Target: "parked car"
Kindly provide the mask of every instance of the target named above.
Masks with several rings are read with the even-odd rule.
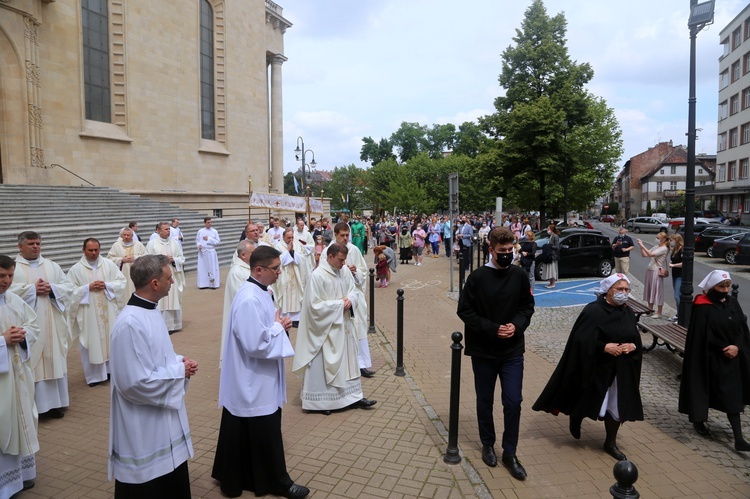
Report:
[[[700,234],[707,229],[729,227],[719,223],[707,223],[702,220],[695,222],[693,230],[694,236]],[[676,230],[676,232],[684,237],[685,229],[684,225],[680,225]]]
[[[593,225],[590,222],[579,219],[568,219],[568,226],[564,225],[563,220],[555,220],[553,221],[558,229],[559,230],[563,228],[581,228],[594,229]]]
[[[695,236],[695,243],[694,248],[695,252],[699,252],[706,251],[712,247],[714,241],[721,238],[732,235],[750,231],[750,228],[744,227],[716,226],[709,226]]]
[[[654,218],[656,218],[662,221],[663,222],[669,222],[669,218],[667,214],[665,213],[652,213],[651,217]]]
[[[609,223],[613,222],[615,218],[614,216],[609,214],[604,214],[606,215],[602,215],[600,219],[601,222]]]
[[[736,248],[739,241],[743,237],[745,233],[738,233],[718,239],[713,242],[712,246],[708,247],[706,251],[707,256],[714,258],[723,258],[728,264],[735,264]]]
[[[628,220],[625,224],[625,228],[630,231],[637,233],[646,232],[652,232],[657,233],[663,229],[668,229],[669,225],[656,218],[650,217],[636,217]]]
[[[737,244],[735,250],[735,263],[738,264],[744,264],[742,265],[750,264],[750,232],[744,234]]]
[[[698,217],[694,219],[694,226],[701,225],[704,229],[706,225],[724,225],[719,219],[715,218],[708,218]],[[684,217],[678,217],[670,220],[669,224],[671,229],[677,230],[684,225],[685,219]]]
[[[571,228],[561,232],[560,245],[560,256],[558,262],[558,271],[560,276],[567,275],[595,275],[601,277],[607,277],[612,273],[614,266],[614,258],[609,239],[600,232],[602,231]],[[541,279],[541,275],[545,264],[541,259],[541,249],[537,254],[535,262],[536,266],[535,273],[537,279]],[[549,242],[547,237],[542,237],[536,241],[540,248]]]

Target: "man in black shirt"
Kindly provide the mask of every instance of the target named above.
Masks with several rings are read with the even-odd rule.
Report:
[[[612,242],[612,247],[614,252],[615,264],[615,273],[620,273],[628,275],[629,271],[629,259],[630,251],[634,249],[634,241],[627,235],[627,231],[623,226],[619,231],[619,235],[614,238]]]
[[[500,378],[502,394],[504,429],[502,440],[502,462],[516,479],[523,480],[528,475],[516,456],[519,432],[522,395],[524,335],[534,311],[534,300],[527,275],[521,267],[512,265],[514,235],[507,227],[495,227],[489,235],[490,262],[469,274],[459,301],[457,313],[465,325],[465,355],[470,356],[474,375],[479,433],[482,444],[482,458],[486,465],[493,467],[497,465],[497,457],[494,450],[496,438],[493,415],[493,406],[496,381]]]

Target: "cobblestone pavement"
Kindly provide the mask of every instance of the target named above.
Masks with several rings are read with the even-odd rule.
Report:
[[[369,338],[376,377],[362,380],[365,396],[379,401],[374,409],[337,412],[328,417],[301,411],[299,398],[300,380],[290,372],[291,360],[287,361],[288,403],[284,408],[282,422],[288,470],[293,479],[310,487],[314,498],[390,497],[447,497],[516,498],[551,497],[608,498],[614,460],[601,450],[604,434],[601,424],[585,421],[581,441],[568,436],[567,419],[529,410],[531,405],[549,378],[580,308],[537,309],[528,332],[524,382],[525,398],[518,456],[530,475],[524,483],[512,479],[503,467],[489,468],[481,462],[470,361],[462,355],[458,444],[463,459],[460,465],[444,464],[449,413],[452,332],[464,329],[456,314],[455,292],[450,292],[447,258],[426,258],[423,267],[400,266],[389,288],[375,290],[375,331]],[[685,417],[676,413],[678,357],[661,348],[645,355],[642,390],[648,421],[623,426],[618,445],[639,468],[640,476],[636,486],[642,497],[750,497],[750,480],[744,470],[748,466],[745,456],[731,450],[729,426],[713,413],[710,423],[715,439],[706,441],[693,433]],[[72,350],[68,358],[71,405],[63,419],[39,421],[41,450],[37,455],[37,486],[19,497],[99,498],[112,497],[113,484],[107,481],[107,457],[109,385],[90,388],[84,382],[78,351]],[[186,401],[195,451],[189,463],[193,497],[220,498],[218,484],[210,477],[220,418],[217,406],[219,335],[224,290],[195,290],[194,275],[188,275],[184,311],[184,329],[171,337],[176,350],[198,360],[201,369],[191,381]],[[394,376],[396,360],[397,288],[404,288],[404,377]],[[496,397],[496,424],[501,428],[500,391]],[[639,287],[634,283],[634,296],[639,297]]]

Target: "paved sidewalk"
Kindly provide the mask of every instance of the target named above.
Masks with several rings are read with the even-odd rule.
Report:
[[[376,289],[376,333],[369,336],[376,377],[362,380],[366,398],[379,400],[374,409],[345,411],[327,416],[303,413],[299,401],[300,379],[288,373],[288,404],[284,407],[282,424],[289,471],[294,480],[309,487],[316,498],[392,497],[487,497],[506,498],[556,497],[609,498],[614,460],[600,450],[605,431],[600,423],[584,421],[582,438],[578,442],[567,434],[567,418],[530,411],[530,407],[550,376],[580,307],[537,309],[528,333],[525,378],[525,400],[518,456],[530,475],[524,483],[512,479],[503,467],[489,468],[482,463],[476,423],[470,359],[462,356],[459,444],[464,459],[459,466],[443,463],[448,428],[451,332],[463,330],[449,288],[448,259],[425,258],[423,267],[399,266],[388,289]],[[642,388],[647,421],[623,426],[618,447],[639,467],[640,477],[635,485],[643,497],[750,497],[746,455],[732,451],[729,426],[712,412],[713,440],[702,439],[690,431],[686,418],[676,413],[676,375],[682,363],[677,356],[659,349],[645,355]],[[113,486],[107,479],[109,385],[89,388],[84,381],[78,352],[72,350],[68,360],[71,404],[64,419],[39,421],[41,449],[37,456],[37,486],[19,497],[91,498],[112,496]],[[217,407],[220,324],[224,290],[197,290],[191,275],[185,297],[184,330],[171,336],[177,352],[190,355],[200,363],[199,373],[191,380],[187,404],[196,455],[189,463],[193,497],[221,498],[218,486],[210,477],[221,414]],[[404,288],[405,377],[394,377],[396,338],[396,288]],[[495,424],[502,429],[502,414],[498,392]]]

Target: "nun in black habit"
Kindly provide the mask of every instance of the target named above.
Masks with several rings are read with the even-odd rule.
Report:
[[[614,274],[600,282],[600,297],[585,307],[574,324],[561,359],[545,388],[533,406],[533,410],[548,412],[555,415],[562,413],[570,416],[570,434],[579,440],[582,420],[587,417],[596,420],[604,420],[606,435],[603,450],[616,459],[623,460],[627,457],[618,449],[616,439],[622,421],[643,421],[643,411],[639,389],[642,354],[642,345],[634,313],[626,304],[630,290],[630,281],[625,274]]]
[[[679,397],[679,411],[688,415],[697,433],[708,437],[710,433],[705,424],[708,418],[708,409],[712,408],[726,413],[733,431],[736,451],[750,451],[750,445],[742,436],[740,417],[745,405],[750,404],[750,333],[745,316],[737,300],[729,296],[731,278],[728,272],[714,269],[698,286],[704,291],[694,299],[688,330]]]

